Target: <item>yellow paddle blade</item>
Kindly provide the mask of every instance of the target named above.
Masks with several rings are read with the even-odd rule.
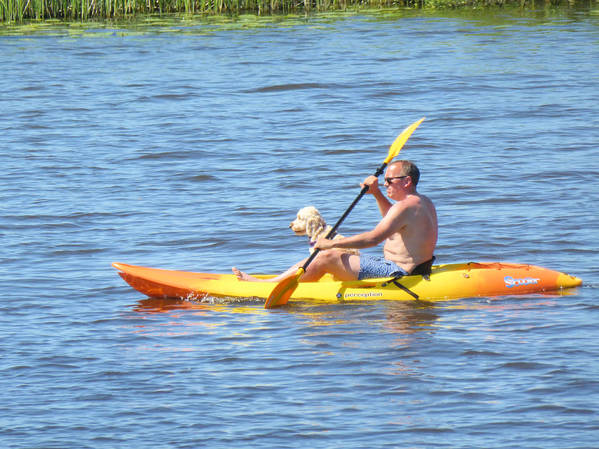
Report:
[[[304,272],[303,267],[300,267],[295,275],[283,280],[276,285],[267,299],[264,306],[265,309],[269,309],[287,304],[290,297],[297,287],[300,279]]]
[[[403,130],[401,134],[397,137],[390,147],[389,152],[387,157],[384,161],[385,164],[388,164],[393,158],[397,156],[404,145],[414,131],[421,123],[425,118],[424,117],[410,125]]]

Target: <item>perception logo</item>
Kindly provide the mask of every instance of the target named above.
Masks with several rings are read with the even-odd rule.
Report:
[[[344,295],[345,300],[346,299],[353,298],[360,298],[377,297],[381,297],[384,295],[380,292],[368,292],[360,293],[362,292],[357,292],[355,293],[348,293]]]
[[[533,278],[529,277],[525,278],[514,278],[510,276],[505,276],[504,279],[505,284],[507,288],[512,288],[514,287],[527,285],[538,284],[540,280],[539,278]]]

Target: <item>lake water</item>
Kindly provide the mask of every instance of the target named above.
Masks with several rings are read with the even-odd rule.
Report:
[[[7,448],[339,448],[594,448],[599,437],[599,233],[597,207],[599,199],[599,12],[546,10],[537,12],[405,13],[250,20],[171,21],[87,26],[0,27],[1,288],[0,317],[0,446]],[[181,270],[228,272],[232,264],[251,272],[278,272],[307,254],[307,242],[287,229],[298,208],[314,204],[332,224],[358,193],[360,181],[376,169],[401,129],[423,116],[427,117],[400,154],[418,163],[422,173],[419,189],[436,201],[441,222],[437,262],[508,261],[541,265],[582,277],[585,285],[565,296],[541,295],[501,298],[470,298],[437,304],[360,302],[334,305],[300,303],[268,312],[256,301],[200,303],[147,299],[128,287],[109,264],[114,261]],[[346,235],[369,229],[379,217],[371,196],[362,200],[339,231]]]

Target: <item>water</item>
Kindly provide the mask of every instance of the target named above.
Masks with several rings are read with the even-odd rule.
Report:
[[[597,240],[599,106],[599,20],[596,11],[540,12],[525,14],[508,13],[357,15],[244,23],[248,18],[218,24],[180,20],[165,24],[98,25],[94,28],[52,25],[25,32],[5,26],[0,37],[1,248],[0,379],[0,446],[8,448],[118,447],[413,448],[592,448],[598,437],[599,246]],[[258,302],[196,303],[146,299],[125,285],[109,264],[114,261],[185,270],[227,272],[233,264],[252,272],[278,272],[307,253],[306,242],[286,229],[298,209],[312,203],[333,223],[359,191],[359,182],[377,168],[400,130],[422,116],[428,117],[401,152],[422,168],[421,190],[437,203],[441,229],[437,255],[439,263],[496,260],[538,264],[580,276],[586,284],[569,295],[466,299],[437,304],[360,302],[342,305],[302,304],[266,312]],[[363,199],[340,230],[345,235],[368,229],[378,218],[372,198]]]

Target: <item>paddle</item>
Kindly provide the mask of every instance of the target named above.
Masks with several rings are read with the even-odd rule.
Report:
[[[278,306],[285,305],[297,287],[300,279],[309,265],[314,259],[320,250],[317,248],[306,261],[303,266],[298,269],[295,275],[281,281],[276,285],[267,299],[264,306],[267,310]],[[373,175],[377,177],[381,175],[390,161],[397,156],[405,143],[414,131],[424,119],[423,117],[406,128],[395,140],[390,147],[388,154],[383,163]],[[326,236],[327,239],[334,235],[336,231],[358,202],[366,193],[369,187],[365,185],[359,194]]]

